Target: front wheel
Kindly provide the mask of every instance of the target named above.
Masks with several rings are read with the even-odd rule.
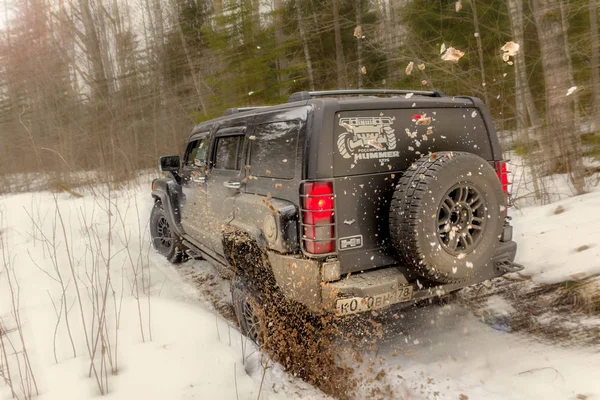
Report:
[[[180,263],[183,259],[183,249],[180,238],[178,236],[172,229],[169,223],[162,205],[160,202],[156,202],[153,208],[150,220],[150,228],[151,238],[153,246],[158,252],[166,257],[168,261],[175,264]]]

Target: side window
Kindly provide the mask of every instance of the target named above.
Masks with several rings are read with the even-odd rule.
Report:
[[[214,164],[214,169],[234,170],[238,170],[241,168],[242,156],[241,157],[243,142],[243,136],[226,136],[217,138],[215,159]]]
[[[206,165],[208,151],[209,139],[207,136],[199,141],[199,144],[194,155],[192,162],[195,167],[202,167]]]
[[[195,140],[193,141],[188,143],[184,159],[184,166],[192,166],[193,164],[193,156],[196,152],[199,145],[200,140]]]
[[[185,162],[185,166],[192,167],[201,167],[205,165],[206,161],[209,142],[209,138],[207,137],[200,139],[196,140],[189,143],[186,151]]]
[[[256,126],[255,131],[256,138],[251,143],[250,163],[252,174],[256,176],[277,178],[284,179],[290,179],[294,178],[297,145],[300,124],[296,121],[285,121],[281,122],[275,122]]]

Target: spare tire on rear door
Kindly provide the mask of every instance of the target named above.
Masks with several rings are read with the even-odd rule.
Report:
[[[415,162],[404,174],[396,187],[390,209],[390,231],[392,242],[406,266],[414,270],[427,279],[442,283],[465,282],[478,275],[492,260],[503,226],[505,197],[495,171],[487,161],[473,154],[461,152],[438,152],[422,158]]]

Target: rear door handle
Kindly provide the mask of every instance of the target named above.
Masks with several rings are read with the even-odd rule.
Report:
[[[240,189],[241,187],[241,182],[237,181],[226,181],[223,183],[224,187],[232,189]]]

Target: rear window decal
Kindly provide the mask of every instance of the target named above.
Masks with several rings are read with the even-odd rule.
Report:
[[[378,117],[344,117],[339,119],[339,125],[345,129],[338,137],[337,144],[338,150],[341,156],[347,159],[354,158],[354,163],[361,159],[388,159],[401,156],[399,151],[395,151],[397,144],[397,139],[395,134],[395,130],[392,126],[395,118],[391,117],[376,116]]]

